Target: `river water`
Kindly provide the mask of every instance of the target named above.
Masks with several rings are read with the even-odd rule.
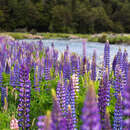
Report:
[[[41,40],[43,41],[43,45],[46,46],[51,46],[52,43],[54,43],[55,48],[61,53],[66,49],[66,45],[70,46],[69,47],[69,50],[72,52],[78,53],[77,54],[82,56],[83,52],[82,49],[83,51],[82,46],[82,40],[78,39],[74,40],[69,40],[59,39],[61,40],[53,39],[43,39],[45,40]],[[103,58],[104,49],[104,45],[103,43],[93,42],[87,42],[86,45],[86,53],[87,57],[91,59],[93,52],[93,50],[96,50],[97,57],[97,61],[101,61],[99,60]],[[111,45],[110,43],[110,54],[111,58],[110,58],[112,62],[112,60],[113,58],[117,52],[120,47],[123,53],[124,49],[126,49],[128,53],[130,55],[130,46],[124,44],[116,45],[118,44]],[[26,40],[27,39],[23,40],[30,43],[34,43],[34,44],[39,40],[28,40],[30,39]],[[129,63],[130,61],[130,56],[128,57]]]

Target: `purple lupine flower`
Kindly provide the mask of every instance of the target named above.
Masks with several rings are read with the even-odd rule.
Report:
[[[39,47],[38,45],[39,49],[38,47],[39,51],[42,51],[43,47],[43,43],[41,39],[38,43],[39,43]]]
[[[19,86],[20,82],[20,67],[18,63],[18,60],[17,60],[15,65],[14,66],[14,77],[16,86]]]
[[[85,102],[84,101],[84,106],[82,110],[82,114],[81,118],[83,122],[82,127],[81,125],[81,130],[101,130],[100,117],[99,113],[98,108],[96,97],[96,95],[93,84],[91,83],[88,89],[88,90]]]
[[[7,102],[7,88],[5,87],[1,87],[1,103],[3,107],[5,104],[5,98]]]
[[[116,104],[114,114],[114,120],[113,129],[116,130],[122,130],[123,128],[123,111],[122,98],[120,92],[118,95]]]
[[[68,105],[71,105],[72,114],[73,120],[74,128],[76,128],[77,119],[76,114],[75,101],[76,94],[75,91],[74,87],[72,83],[72,78],[69,82],[69,84],[67,83],[65,84],[69,86],[66,88],[66,111],[68,109]]]
[[[69,47],[67,44],[66,49],[64,53],[64,62],[65,60],[70,58]]]
[[[90,61],[91,60],[87,59],[87,65],[86,63],[87,67],[86,66],[87,69],[87,74],[90,70]]]
[[[109,41],[107,39],[107,41],[104,48],[104,68],[107,69],[108,69],[108,74],[110,71],[110,50]]]
[[[8,62],[6,62],[5,71],[6,74],[10,74],[10,67]]]
[[[98,105],[101,116],[101,120],[103,121],[104,120],[105,116],[106,108],[109,103],[110,97],[110,84],[109,79],[108,72],[107,69],[105,73],[104,71],[103,77],[100,82],[100,84],[98,94],[99,98],[98,96]],[[101,123],[103,124],[104,122]]]
[[[95,52],[94,50],[93,55],[91,66],[91,80],[95,81],[96,79],[96,50]]]
[[[67,126],[67,130],[74,130],[73,120],[72,115],[71,105],[68,105],[68,112],[66,116]]]
[[[124,89],[126,85],[126,78],[124,72],[124,70],[123,72],[119,65],[116,65],[115,72],[115,78],[116,78],[114,83],[115,93],[116,98],[117,96],[121,91],[122,96],[124,96],[124,93],[123,95],[124,91],[123,93]]]
[[[79,60],[77,55],[75,54],[74,53],[71,57],[71,62],[72,74],[75,73],[79,76],[80,71],[80,67],[79,63],[78,59]]]
[[[103,77],[100,81],[100,83],[98,93],[98,97],[99,95],[98,100],[98,104],[99,110],[101,117],[101,119],[102,129],[106,128],[105,127],[105,125],[106,121],[105,123],[106,109],[107,105],[109,105],[110,95],[110,85],[108,73],[108,70],[105,70],[107,71],[103,73]]]
[[[53,104],[52,117],[51,115],[52,121],[52,129],[55,130],[66,130],[66,119],[64,118],[58,103],[57,102],[56,94],[55,93],[53,89],[52,91],[53,100]]]
[[[45,58],[44,69],[44,74],[45,80],[50,80],[51,78],[50,73],[49,60],[48,58]]]
[[[108,111],[106,111],[105,116],[104,122],[104,126],[103,128],[102,126],[103,130],[112,130],[112,128],[110,122],[110,117]]]
[[[117,56],[115,54],[115,56],[112,63],[112,69],[114,72],[115,75],[115,68],[117,64]]]
[[[129,65],[128,72],[128,76],[127,85],[125,89],[124,99],[123,103],[124,107],[123,114],[126,118],[124,121],[124,128],[125,126],[124,130],[129,130],[130,128],[130,99],[129,101],[130,97],[130,67]]]
[[[66,98],[66,94],[65,96],[66,92],[65,94],[66,90],[66,89],[64,85],[63,75],[61,71],[60,81],[59,79],[56,90],[57,101],[63,114],[65,115],[66,105],[65,107],[66,103],[65,105]]]
[[[38,66],[34,67],[34,88],[39,91],[40,90],[39,85],[39,77]]]
[[[116,56],[116,64],[118,64],[119,65],[121,69],[123,69],[122,66],[123,68],[122,63],[122,57],[123,59],[122,54],[120,47],[119,49]]]
[[[45,121],[46,116],[39,116],[38,118],[37,127],[38,125],[38,130],[44,130],[45,124],[44,119]]]
[[[2,72],[3,72],[1,64],[1,61],[0,64],[0,87],[2,87],[2,81],[3,83],[2,79],[3,80]]]
[[[73,74],[71,80],[72,78],[72,85],[75,91],[75,94],[78,94],[79,92],[79,79],[77,75],[78,74]],[[77,95],[76,96],[77,98]]]
[[[14,72],[12,68],[11,67],[10,74],[10,85],[14,87],[15,87],[14,80]]]
[[[84,41],[82,42],[83,46],[83,53],[82,66],[82,70],[83,76],[86,72],[86,64],[87,60],[86,55],[86,41]]]
[[[38,125],[38,130],[54,130],[51,128],[52,122],[51,117],[51,113],[52,112],[48,111],[46,116],[39,116],[38,118],[37,127]]]
[[[71,60],[68,59],[64,60],[63,69],[63,75],[64,79],[70,79],[71,73],[71,66],[70,61]]]
[[[54,73],[56,76],[58,73],[58,51],[56,50],[53,51],[53,57],[52,55],[53,61]]]
[[[123,63],[123,70],[125,73],[126,81],[128,77],[127,78],[128,72],[128,54],[125,48],[123,55],[123,58],[122,63],[123,61],[122,65]]]
[[[29,116],[30,108],[30,93],[31,89],[29,77],[29,72],[27,66],[26,66],[23,64],[22,63],[20,70],[20,87],[21,87],[19,91],[20,92],[19,97],[20,97],[19,100],[18,110],[19,122],[19,127],[21,127],[23,129],[29,129],[30,125],[29,121],[30,122]]]

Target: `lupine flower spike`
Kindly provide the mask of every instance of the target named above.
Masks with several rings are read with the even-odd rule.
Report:
[[[23,129],[29,130],[30,125],[29,121],[30,122],[29,116],[30,108],[30,89],[31,89],[29,77],[29,72],[27,67],[23,64],[21,65],[20,74],[20,87],[21,87],[19,91],[20,91],[19,97],[20,96],[18,108],[19,123],[19,127],[21,127]]]
[[[91,84],[89,85],[87,95],[85,100],[83,109],[82,110],[82,114],[81,118],[83,122],[82,127],[81,125],[81,130],[101,130],[100,117],[97,103],[96,94],[94,88],[93,83],[89,83]]]
[[[123,104],[124,102],[124,109],[123,113],[126,118],[124,121],[124,128],[125,126],[124,130],[129,130],[130,128],[130,65],[128,71],[128,76],[127,85],[125,89],[124,100]]]
[[[116,130],[122,130],[123,128],[123,109],[122,100],[121,93],[119,93],[117,98],[116,107],[115,105],[114,119],[113,129]]]
[[[13,116],[10,122],[10,129],[13,130],[19,130],[18,121],[14,116]]]
[[[54,90],[52,90],[53,101],[53,105],[52,116],[51,115],[52,121],[52,129],[55,130],[66,130],[66,119],[64,118],[58,103],[57,102],[57,98]]]

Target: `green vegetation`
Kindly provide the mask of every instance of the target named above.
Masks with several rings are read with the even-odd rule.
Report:
[[[37,33],[34,35],[33,35],[29,33],[17,33],[9,32],[7,33],[0,33],[0,36],[4,35],[4,36],[8,35],[6,36],[10,36],[14,38],[15,39],[40,39],[38,38],[45,39],[85,39],[91,42],[98,42],[105,43],[107,39],[108,40],[109,40],[111,44],[119,44],[121,43],[130,44],[130,34],[120,34],[108,33],[92,34],[75,34],[59,33]]]
[[[7,32],[7,31],[14,32],[29,32],[33,33],[40,32],[53,32],[59,33],[57,32],[68,33],[84,33],[82,34],[89,33],[114,32],[117,33],[130,33],[130,0],[20,0],[0,0],[0,31],[4,31]],[[23,36],[16,34],[19,36],[16,36],[21,38]],[[120,37],[114,40],[119,41]],[[128,38],[126,38],[122,40],[124,41]],[[63,35],[67,37],[68,36],[63,34]]]

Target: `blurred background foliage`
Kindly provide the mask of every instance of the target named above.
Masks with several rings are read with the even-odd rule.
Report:
[[[110,32],[121,33],[125,32],[126,33],[130,33],[130,0],[21,0],[0,0],[0,31],[26,32],[32,32],[30,31],[37,32],[54,32],[75,33],[91,33]]]

